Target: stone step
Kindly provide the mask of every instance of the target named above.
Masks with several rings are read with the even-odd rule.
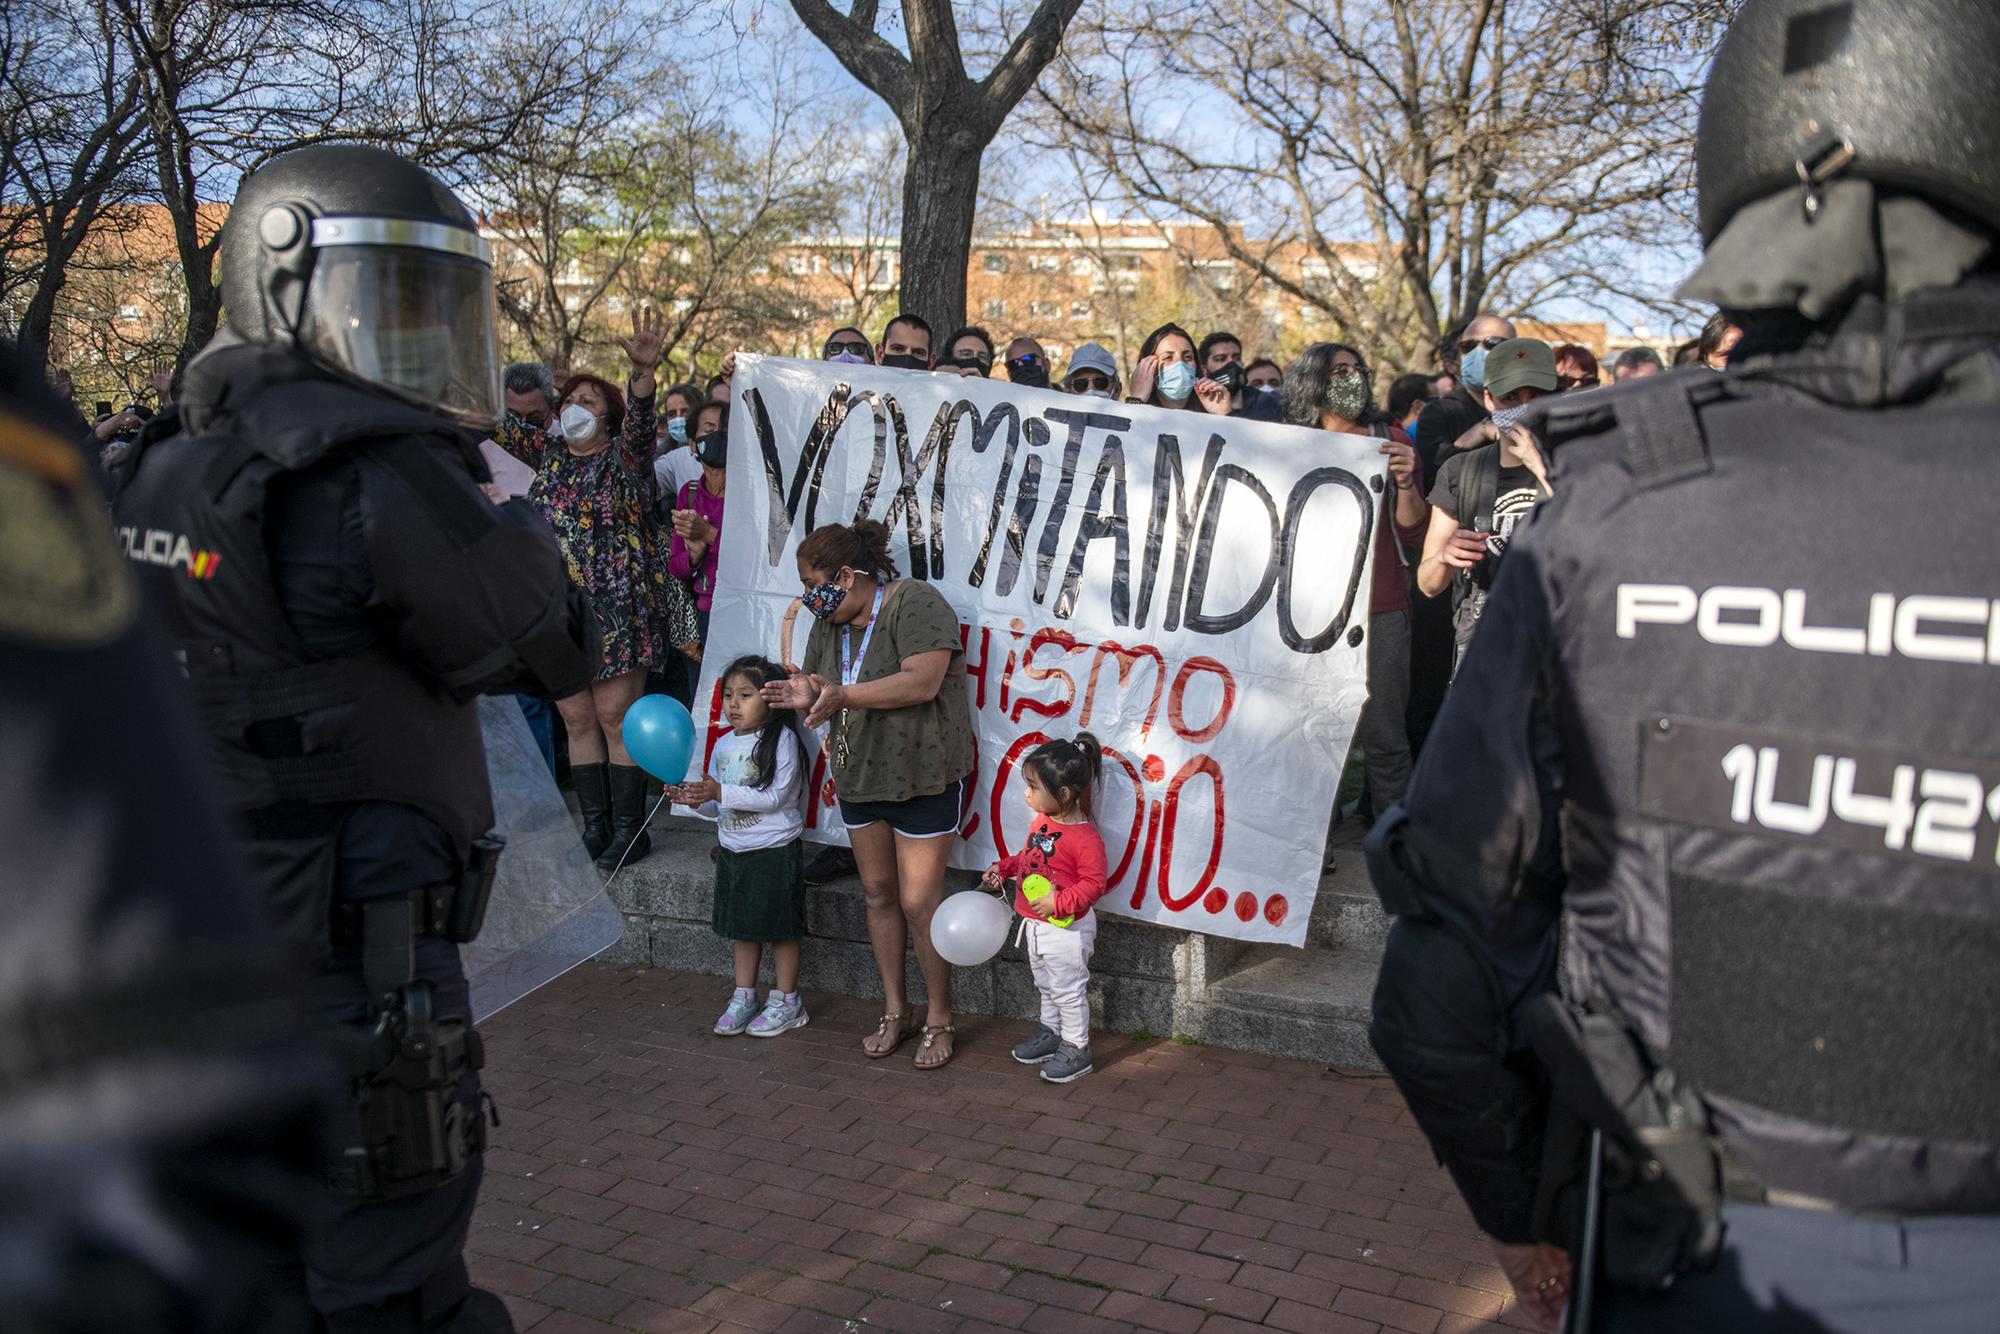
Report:
[[[1183,1037],[1242,1050],[1365,1068],[1379,1068],[1366,1039],[1367,1005],[1388,924],[1367,883],[1357,832],[1336,841],[1334,867],[1320,884],[1304,948],[1249,944],[1101,914],[1091,985],[1093,1023],[1113,1031]],[[726,978],[733,970],[733,946],[711,931],[714,827],[695,818],[662,816],[653,823],[654,851],[620,871],[609,891],[627,919],[626,937],[597,961],[606,966],[652,966]],[[801,955],[801,983],[807,990],[879,998],[880,979],[868,939],[865,907],[858,880],[848,878],[808,889],[807,912],[811,939]],[[1027,962],[1012,941],[988,965],[954,970],[954,1005],[967,1012],[1029,1019],[1039,1008]],[[906,987],[915,1002],[925,995],[912,955],[905,960]],[[966,892],[978,883],[972,872],[948,872],[947,892]]]
[[[1380,949],[1254,946],[1240,957],[1229,972],[1208,985],[1202,1040],[1216,1045],[1347,1067],[1381,1069],[1380,1062],[1367,1038],[1372,993],[1380,961]]]

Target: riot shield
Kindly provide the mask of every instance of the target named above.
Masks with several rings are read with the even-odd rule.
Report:
[[[514,698],[503,696],[478,700],[498,832],[506,838],[484,923],[475,941],[460,948],[470,985],[473,1020],[479,1022],[615,944],[623,936],[624,918],[610,898]]]

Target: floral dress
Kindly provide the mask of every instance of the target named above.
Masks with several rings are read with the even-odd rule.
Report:
[[[653,515],[658,492],[653,467],[655,413],[653,396],[631,398],[620,435],[606,448],[590,457],[572,454],[559,436],[508,413],[495,439],[500,446],[537,472],[527,496],[553,527],[573,581],[588,594],[603,635],[599,681],[662,662],[665,647],[688,647],[698,640],[693,601],[684,583],[669,576],[660,529]]]

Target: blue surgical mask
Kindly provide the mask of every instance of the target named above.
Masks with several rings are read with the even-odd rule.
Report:
[[[1469,352],[1462,354],[1459,379],[1470,389],[1479,390],[1484,388],[1484,372],[1488,350],[1483,346],[1478,346]]]
[[[666,423],[666,431],[669,438],[675,445],[684,445],[687,441],[687,421],[683,418],[671,418]]]
[[[1184,401],[1191,395],[1197,378],[1192,364],[1185,362],[1174,362],[1160,369],[1157,380],[1158,393],[1163,398],[1177,402]]]

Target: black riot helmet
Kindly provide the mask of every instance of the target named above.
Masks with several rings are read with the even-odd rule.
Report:
[[[2000,62],[2000,4],[1993,0],[1747,0],[1720,46],[1703,99],[1697,144],[1700,231],[1707,245],[1741,208],[1790,186],[1810,200],[1814,185],[1843,173],[1957,209],[1990,229],[2000,230],[2000,121],[1992,100],[1993,71]]]
[[[351,144],[308,147],[278,156],[244,178],[221,233],[221,287],[229,328],[243,341],[291,344],[323,368],[460,423],[488,430],[499,418],[502,401],[493,322],[493,281],[488,249],[468,212],[451,192],[422,168],[388,151]]]

